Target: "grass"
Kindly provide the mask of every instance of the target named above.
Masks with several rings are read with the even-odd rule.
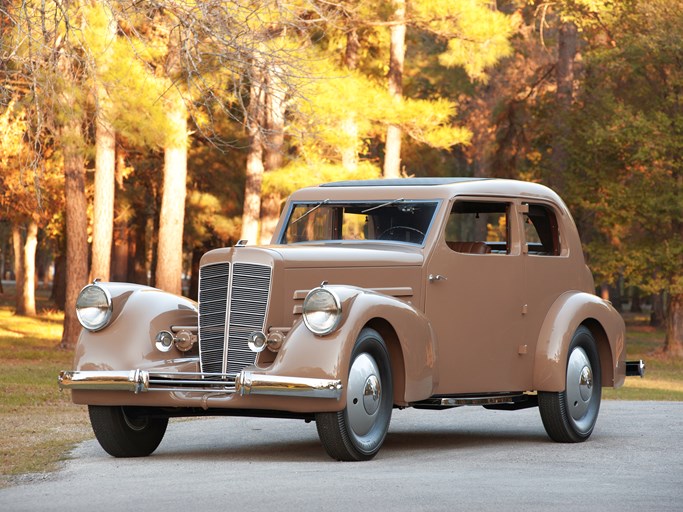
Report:
[[[0,297],[0,359],[3,363],[3,370],[0,374],[0,422],[3,431],[0,440],[0,487],[11,485],[21,474],[50,472],[67,457],[69,449],[79,442],[92,437],[86,407],[71,404],[69,392],[61,393],[57,387],[56,377],[60,370],[72,368],[73,353],[59,349],[63,315],[50,309],[47,290],[40,290],[37,297],[39,314],[34,318],[20,317],[13,315],[14,287],[3,282],[5,291]],[[663,331],[648,327],[646,316],[626,314],[628,359],[645,359],[647,366],[645,379],[628,378],[624,387],[617,389],[605,389],[602,396],[606,399],[629,400],[664,400],[683,401],[683,359],[669,359],[659,354],[663,341]]]
[[[612,389],[608,388],[603,391],[603,398],[607,399],[628,400],[650,400],[683,401],[683,359],[666,357],[661,353],[664,337],[664,331],[648,326],[647,315],[639,315],[624,313],[627,326],[626,337],[627,359],[632,360],[643,359],[646,363],[645,378],[628,377],[624,386],[618,389]]]
[[[0,377],[0,422],[3,434],[0,438],[0,488],[9,485],[20,475],[53,471],[74,444],[92,436],[85,407],[72,404],[68,393],[61,393],[58,389],[56,379],[59,370],[71,368],[74,353],[58,349],[62,328],[62,314],[46,309],[49,304],[46,291],[39,290],[38,303],[39,315],[33,318],[14,316],[13,311],[14,288],[3,282],[4,294],[0,295],[0,357],[3,367]]]

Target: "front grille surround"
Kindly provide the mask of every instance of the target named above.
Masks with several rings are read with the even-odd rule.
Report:
[[[206,265],[200,268],[199,281],[199,344],[201,373],[218,373],[236,375],[246,367],[255,364],[256,354],[249,349],[247,342],[249,334],[255,331],[264,331],[268,308],[273,268],[267,265],[242,262],[223,262]]]

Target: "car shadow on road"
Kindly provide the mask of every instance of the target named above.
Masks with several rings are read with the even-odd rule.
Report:
[[[288,432],[281,434],[276,431],[259,434],[262,438],[255,437],[253,431],[244,431],[232,430],[233,439],[216,433],[209,438],[205,438],[198,444],[179,439],[185,433],[176,433],[173,443],[164,442],[152,457],[157,460],[168,459],[191,459],[199,461],[254,461],[273,462],[277,461],[300,462],[329,461],[314,429],[307,425],[296,432]],[[455,427],[451,429],[431,430],[402,428],[398,431],[390,431],[380,453],[383,458],[402,457],[413,452],[474,449],[489,446],[520,446],[543,445],[550,442],[544,432],[531,428],[525,430],[516,428],[493,431],[482,425],[481,429]]]
[[[530,430],[513,430],[493,432],[483,428],[479,430],[447,430],[423,432],[413,431],[415,432],[405,431],[389,433],[382,450],[387,452],[400,451],[457,449],[480,448],[486,446],[504,445],[508,446],[513,445],[534,445],[547,444],[550,440],[544,433]]]
[[[241,461],[248,460],[254,462],[272,462],[276,461],[305,462],[320,460],[325,457],[324,449],[317,439],[296,441],[286,440],[278,441],[275,435],[273,440],[250,443],[231,444],[229,439],[220,441],[207,449],[186,449],[182,447],[161,447],[152,456],[155,460],[168,459],[190,459],[200,461]]]

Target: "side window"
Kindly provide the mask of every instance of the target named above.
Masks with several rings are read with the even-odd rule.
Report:
[[[555,256],[560,255],[561,251],[560,239],[557,219],[553,210],[545,205],[532,204],[528,204],[529,212],[524,214],[524,229],[528,254],[534,255]]]
[[[509,203],[493,202],[456,201],[450,214],[445,233],[445,239],[448,246],[455,252],[478,254],[486,254],[493,253],[506,254],[510,252],[509,233],[509,224],[508,219],[510,208]]]

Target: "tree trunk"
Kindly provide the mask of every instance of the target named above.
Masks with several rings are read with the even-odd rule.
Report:
[[[650,326],[655,327],[660,327],[664,325],[665,317],[664,304],[664,300],[663,293],[652,294],[652,308],[650,318]]]
[[[29,220],[27,228],[26,240],[22,252],[24,273],[23,274],[23,293],[21,298],[23,314],[29,316],[35,316],[36,312],[35,295],[36,281],[35,283],[36,267],[36,255],[38,228],[37,223],[33,220]]]
[[[353,29],[347,33],[344,60],[345,67],[350,70],[356,70],[358,66],[360,46],[361,46],[357,31]]]
[[[158,256],[158,237],[160,221],[160,204],[154,210],[152,215],[148,217],[144,232],[145,252],[145,260],[146,264],[145,271],[145,278],[149,286],[156,287],[156,271],[159,259]]]
[[[99,278],[106,282],[110,280],[115,188],[115,133],[104,112],[102,106],[105,100],[102,96],[106,94],[103,90],[99,95],[100,107],[97,114],[96,123],[96,163],[94,185],[93,223],[92,248],[92,266],[90,275],[91,279]]]
[[[276,226],[279,220],[280,211],[280,207],[282,200],[281,194],[277,193],[271,193],[262,199],[261,206],[261,226],[260,243],[265,244],[270,244],[274,235]]]
[[[128,276],[129,232],[127,220],[120,220],[115,223],[114,227],[111,258],[111,274],[110,279],[113,281],[128,281]]]
[[[283,166],[284,158],[284,152],[285,102],[285,96],[284,85],[279,75],[281,69],[277,68],[268,72],[268,81],[269,85],[266,97],[266,143],[264,149],[264,171],[269,172],[279,169]],[[271,191],[262,201],[260,211],[261,230],[260,237],[261,243],[271,243],[272,238],[279,218],[281,198],[279,191]]]
[[[27,222],[26,227],[16,223],[12,223],[12,233],[14,253],[14,268],[16,284],[16,294],[15,298],[16,310],[17,315],[33,316],[36,314],[35,295],[36,255],[38,227],[36,222],[32,219]],[[26,235],[21,234],[24,228],[26,231]]]
[[[569,116],[574,94],[574,64],[577,51],[578,34],[576,25],[572,22],[563,22],[559,29],[558,38],[558,58],[556,70],[557,90],[557,99],[554,118],[555,131],[552,144],[552,152],[550,164],[551,174],[548,179],[548,185],[562,195],[565,190],[565,175],[569,167],[569,155],[568,146],[571,130]]]
[[[610,292],[611,300],[613,306],[619,313],[623,312],[624,301],[623,288],[623,277],[619,277],[616,281],[614,285],[610,288]]]
[[[265,118],[266,138],[264,150],[264,167],[265,171],[271,171],[279,169],[283,166],[284,158],[284,142],[285,114],[286,107],[284,85],[279,75],[282,71],[278,68],[274,70],[270,70],[268,74],[268,88],[265,98],[266,103]]]
[[[79,119],[70,121],[63,127],[61,136],[64,162],[66,217],[65,227],[66,237],[66,288],[64,326],[60,347],[67,349],[74,348],[81,330],[76,314],[75,306],[77,297],[81,289],[88,281],[87,204],[85,190],[85,169],[81,143],[83,136]]]
[[[182,294],[183,233],[186,191],[188,133],[187,132],[187,112],[184,100],[179,94],[172,101],[167,115],[175,136],[171,138],[165,149],[164,158],[164,174],[162,198],[160,213],[157,252],[157,258],[155,286],[170,293]]]
[[[258,226],[261,204],[260,198],[264,168],[262,160],[263,153],[260,133],[252,133],[250,136],[250,147],[246,165],[246,174],[245,191],[241,233],[240,238],[254,244],[259,242],[259,231]],[[260,132],[257,128],[256,132]]]
[[[111,102],[109,95],[103,83],[99,82],[95,88],[97,103],[95,134],[96,155],[94,189],[93,219],[91,279],[99,278],[105,281],[110,281],[113,231],[115,184],[116,161],[115,148],[115,131],[108,118]],[[109,10],[105,9],[108,19],[105,37],[104,51],[97,57],[97,74],[99,79],[107,72],[113,57],[113,42],[116,38],[116,23]]]
[[[677,357],[683,357],[683,294],[670,294],[668,302],[666,324],[666,335],[664,343],[663,352],[666,354]]]
[[[2,282],[6,277],[6,267],[7,261],[8,245],[5,239],[0,239],[0,294],[4,294],[4,290]]]
[[[390,62],[388,76],[388,91],[396,103],[400,103],[402,99],[402,83],[405,53],[406,19],[406,0],[394,0],[395,9],[392,19],[394,23],[390,29],[391,36],[390,51]],[[401,143],[402,133],[401,128],[395,125],[389,125],[387,129],[384,165],[383,173],[385,178],[398,178],[401,174]]]
[[[25,315],[23,296],[24,296],[24,292],[23,288],[25,283],[24,278],[23,251],[24,244],[21,229],[21,225],[16,223],[12,223],[12,234],[14,258],[14,273],[16,286],[15,289],[15,306],[17,315]]]
[[[52,300],[56,308],[62,311],[65,311],[66,291],[66,260],[64,252],[61,249],[54,261],[55,270],[50,299]]]
[[[115,202],[114,214],[113,231],[111,258],[111,263],[110,267],[111,271],[110,279],[113,281],[126,282],[138,282],[129,280],[129,253],[130,249],[129,245],[131,238],[131,220],[128,216],[122,215],[122,204],[117,207]],[[115,189],[123,190],[123,182],[126,165],[123,150],[116,152],[116,162],[114,179],[115,183]]]
[[[263,157],[264,149],[262,128],[264,123],[265,97],[265,88],[263,82],[263,75],[255,64],[252,68],[252,83],[250,89],[250,101],[247,114],[247,129],[249,137],[249,151],[246,163],[246,178],[241,233],[240,238],[254,244],[259,243],[259,222],[261,203],[261,193],[264,168]]]
[[[134,283],[148,285],[150,284],[147,271],[149,262],[148,257],[149,252],[146,242],[146,235],[147,225],[150,219],[147,215],[137,214],[133,223],[133,227],[129,229],[128,254],[128,276],[127,280]],[[152,244],[152,248],[157,246]]]
[[[641,294],[640,289],[634,286],[632,289],[631,301],[630,312],[633,313],[642,313]]]
[[[357,169],[359,161],[358,155],[360,146],[358,125],[353,113],[349,113],[348,117],[342,122],[341,129],[347,142],[341,149],[342,166],[351,172]],[[359,57],[360,45],[360,41],[356,30],[352,30],[347,34],[344,58],[344,64],[346,68],[352,71],[357,69]]]

